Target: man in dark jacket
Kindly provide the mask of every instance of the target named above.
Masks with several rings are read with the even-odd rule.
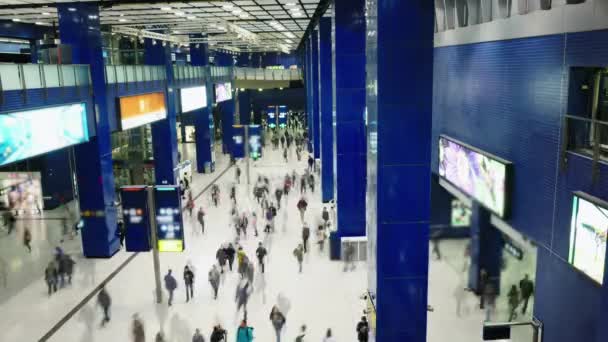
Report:
[[[187,300],[185,301],[188,302],[192,297],[193,299],[193,290],[194,274],[187,265],[186,267],[185,265],[183,276],[185,284]]]
[[[233,246],[231,242],[225,250],[225,253],[227,257],[230,271],[234,270],[233,269],[233,264],[235,257],[236,251]]]
[[[306,225],[305,224],[302,230],[302,235],[304,252],[307,253],[308,251],[308,242],[310,235],[310,228]]]
[[[169,293],[168,305],[170,306],[172,305],[173,297],[174,292],[177,287],[177,283],[176,279],[172,276],[172,271],[170,268],[164,278],[165,286],[166,289]]]
[[[369,338],[369,325],[365,316],[361,317],[361,321],[357,324],[357,329],[356,327],[359,342],[367,342]]]
[[[107,323],[110,321],[109,312],[111,303],[111,299],[104,286],[102,288],[98,294],[97,299],[98,304],[99,304],[103,311],[104,316],[102,321],[101,324],[102,328]]]
[[[220,271],[223,275],[224,270],[227,260],[227,256],[224,247],[220,247],[216,253],[216,258],[220,267]]]
[[[529,300],[532,295],[533,295],[534,291],[534,286],[533,282],[529,279],[529,275],[527,274],[526,274],[519,284],[520,291],[522,302],[523,300],[522,314],[525,314],[527,310]]]
[[[222,325],[216,325],[218,326],[214,326],[213,331],[210,338],[210,342],[223,342],[227,341],[227,332],[220,326]]]
[[[307,163],[308,161],[308,168],[310,172],[313,172],[314,170],[314,160],[312,156],[309,156]]]

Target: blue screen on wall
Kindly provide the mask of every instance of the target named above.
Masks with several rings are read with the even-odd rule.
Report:
[[[89,137],[87,122],[87,111],[85,102],[67,105],[48,107],[24,111],[19,111],[0,114],[0,166],[8,164],[69,146],[88,141]]]

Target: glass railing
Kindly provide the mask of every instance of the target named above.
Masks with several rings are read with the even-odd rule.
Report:
[[[166,71],[164,66],[160,65],[105,65],[106,81],[107,84],[154,81],[162,81],[166,79]]]
[[[246,80],[269,81],[293,81],[302,79],[301,74],[299,69],[273,69],[251,68],[235,68],[235,78],[238,80]]]
[[[59,87],[90,86],[91,82],[88,65],[80,65],[76,64],[68,65],[46,64],[26,64],[0,63],[0,91],[35,89]]]

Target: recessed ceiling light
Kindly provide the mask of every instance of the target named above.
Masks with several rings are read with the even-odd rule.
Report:
[[[171,9],[171,7],[161,7],[161,10],[166,11],[170,11]]]
[[[187,19],[192,20],[196,19],[197,17],[192,15],[191,16],[187,16]]]
[[[45,23],[41,22],[35,22],[35,25],[45,25]]]
[[[236,9],[231,12],[231,13],[235,15],[238,15],[242,13],[242,10],[240,9]]]
[[[291,7],[296,6],[296,3],[287,3],[286,5],[287,7]]]
[[[42,15],[50,16],[52,14],[49,12],[42,12]]]
[[[15,22],[21,22],[21,19],[17,18],[13,18],[12,21]]]
[[[177,11],[173,13],[177,16],[184,16],[185,14],[186,13],[179,11]]]
[[[77,9],[73,7],[69,7],[68,10],[68,11],[73,12],[77,11],[75,10]]]
[[[119,22],[126,22],[127,20],[123,18],[119,19]]]
[[[243,19],[248,18],[251,16],[247,13],[243,13],[238,16]]]

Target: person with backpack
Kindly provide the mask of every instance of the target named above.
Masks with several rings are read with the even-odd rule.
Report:
[[[269,318],[275,330],[277,341],[278,342],[282,341],[281,340],[281,335],[282,329],[286,322],[285,316],[280,312],[277,306],[273,306]]]
[[[296,249],[294,249],[293,253],[297,260],[299,267],[299,273],[302,273],[302,266],[304,253],[304,249],[302,245],[300,243]]]
[[[240,325],[238,328],[236,333],[237,337],[236,341],[239,342],[252,342],[253,340],[253,328],[248,326],[247,327],[247,322],[246,320],[242,320]]]
[[[30,229],[27,227],[25,227],[24,230],[23,239],[23,243],[26,248],[27,248],[29,253],[33,252],[32,251],[31,245],[32,235]]]
[[[226,342],[227,340],[227,332],[219,324],[215,326],[214,325],[210,338],[210,342]]]
[[[304,198],[303,196],[298,202],[297,205],[297,207],[300,213],[301,221],[304,222],[304,218],[305,212],[307,208],[308,203],[307,202]]]
[[[368,342],[369,338],[369,325],[365,316],[362,316],[361,320],[357,325],[356,330],[358,337],[358,341],[361,342]]]
[[[166,274],[164,278],[165,286],[166,289],[169,293],[168,306],[172,306],[173,296],[174,292],[177,288],[177,282],[175,278],[173,277],[171,268],[169,269],[167,274]]]
[[[208,275],[209,281],[212,287],[214,294],[214,299],[218,299],[217,298],[220,282],[220,273],[217,269],[216,265],[213,265]]]
[[[225,266],[227,262],[227,256],[225,251],[225,247],[221,246],[217,251],[216,254],[216,258],[220,267],[220,272],[223,273],[224,271]]]
[[[264,259],[267,254],[268,253],[266,249],[263,245],[262,242],[259,242],[259,245],[257,249],[256,250],[256,255],[258,259],[261,268],[261,272],[264,273],[265,271]]]
[[[310,235],[310,229],[307,224],[304,224],[302,231],[303,248],[305,253],[309,252],[308,251],[308,242]]]
[[[185,266],[183,276],[185,284],[186,294],[186,298],[187,296],[186,302],[189,302],[190,298],[193,298],[193,292],[194,274],[191,269],[187,266]]]
[[[201,206],[198,211],[197,216],[198,221],[201,226],[201,231],[204,235],[205,225],[204,219],[205,213],[202,206]]]

